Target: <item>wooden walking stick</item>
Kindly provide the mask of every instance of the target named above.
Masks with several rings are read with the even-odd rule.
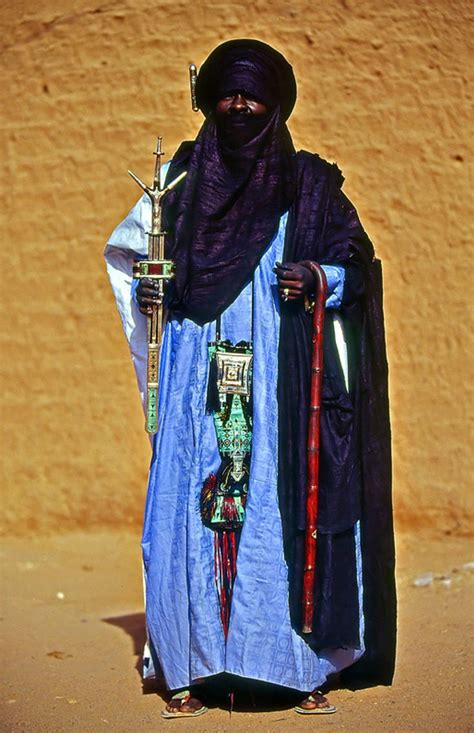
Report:
[[[312,272],[315,278],[316,290],[312,328],[312,348],[310,398],[310,407],[308,427],[307,448],[306,518],[305,557],[303,584],[303,618],[302,633],[308,634],[312,632],[312,627],[314,611],[314,593],[317,547],[317,522],[318,512],[320,425],[321,407],[321,394],[323,363],[323,332],[327,285],[325,273],[318,263],[308,261],[304,263]]]
[[[157,280],[159,285],[158,303],[153,305],[148,316],[148,345],[146,419],[145,428],[148,433],[153,434],[158,431],[158,398],[159,364],[163,325],[163,310],[164,282],[174,276],[174,265],[172,261],[164,259],[164,242],[166,233],[162,228],[162,202],[165,195],[172,189],[186,176],[186,172],[182,173],[165,187],[161,182],[162,137],[158,137],[157,142],[154,178],[152,187],[148,186],[129,170],[130,175],[148,196],[152,204],[152,215],[151,230],[147,233],[148,239],[148,258],[144,260],[139,260],[134,263],[133,272],[133,278],[146,278]]]

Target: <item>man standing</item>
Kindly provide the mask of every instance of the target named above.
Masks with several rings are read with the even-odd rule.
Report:
[[[270,46],[254,40],[235,40],[217,47],[201,67],[197,82],[197,102],[206,119],[195,141],[182,144],[167,170],[168,181],[186,169],[186,179],[165,198],[166,255],[176,263],[176,274],[165,295],[168,318],[163,341],[160,374],[160,427],[154,443],[142,542],[147,591],[146,616],[152,659],[161,665],[168,687],[175,692],[163,713],[164,717],[194,716],[206,711],[192,687],[199,679],[224,672],[282,685],[308,694],[295,710],[306,715],[336,711],[318,690],[331,674],[344,671],[360,684],[391,683],[395,645],[395,590],[390,488],[390,436],[379,264],[355,210],[341,190],[343,178],[337,167],[308,152],[296,153],[286,123],[296,100],[296,84],[290,64]],[[321,263],[328,281],[325,323],[317,561],[312,634],[301,636],[305,514],[306,452],[311,345],[311,310],[315,286],[308,262]],[[133,259],[144,254],[150,207],[143,198],[110,237],[105,255],[141,384],[146,344],[144,315],[158,296],[154,284],[144,279],[133,296],[130,276]]]

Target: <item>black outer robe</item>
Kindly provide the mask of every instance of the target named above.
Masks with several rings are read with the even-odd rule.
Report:
[[[365,653],[362,659],[343,673],[349,684],[391,684],[394,669],[396,628],[396,600],[394,574],[394,548],[391,494],[391,459],[388,402],[388,367],[386,362],[382,301],[381,266],[351,204],[341,191],[343,179],[339,170],[315,155],[300,151],[297,155],[297,193],[289,216],[284,261],[312,260],[324,264],[343,264],[346,268],[346,285],[341,311],[349,346],[350,382],[349,397],[343,387],[341,371],[336,361],[328,327],[324,352],[323,397],[321,424],[321,477],[317,575],[315,591],[315,633],[308,641],[315,647],[352,645],[357,614],[355,609],[356,585],[350,571],[350,554],[353,540],[347,530],[360,518],[365,620]],[[311,343],[311,318],[300,305],[282,304],[280,341],[278,398],[279,406],[279,495],[286,557],[289,568],[291,616],[295,629],[300,630],[302,617],[301,596],[304,554],[306,452]],[[325,478],[337,474],[342,465],[354,467],[353,471],[343,471],[334,488]],[[328,573],[341,580],[331,584]]]

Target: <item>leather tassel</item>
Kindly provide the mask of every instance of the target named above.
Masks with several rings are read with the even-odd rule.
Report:
[[[215,412],[220,412],[221,407],[217,382],[217,361],[215,357],[210,359],[207,393],[206,410],[208,413]]]

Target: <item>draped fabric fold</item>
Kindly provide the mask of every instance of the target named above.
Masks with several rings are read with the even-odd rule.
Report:
[[[374,259],[374,251],[354,208],[340,189],[343,179],[340,171],[317,156],[302,152],[298,154],[298,171],[295,201],[290,213],[284,258],[290,261],[311,259],[323,264],[327,262],[345,264],[351,298],[346,297],[341,310],[348,342],[351,371],[351,391],[345,391],[329,340],[325,343],[321,435],[321,507],[319,519],[320,545],[327,545],[326,535],[342,531],[360,518],[363,567],[365,632],[366,651],[362,660],[344,672],[353,683],[390,683],[394,672],[396,628],[396,600],[394,576],[394,548],[391,495],[391,456],[388,402],[388,371],[385,348],[380,262]],[[301,307],[285,304],[282,308],[279,362],[279,490],[285,548],[290,576],[290,602],[293,623],[298,626],[302,615],[300,586],[303,573],[305,512],[307,397],[309,390],[310,321]],[[313,642],[316,647],[326,643],[338,619],[323,618],[317,609]],[[333,599],[325,599],[328,609],[344,608],[343,589],[333,588]],[[320,609],[322,588],[316,587],[315,607]]]
[[[172,307],[184,317],[188,316],[200,324],[213,320],[225,310],[249,281],[263,253],[277,231],[280,217],[289,207],[294,195],[294,147],[277,107],[261,131],[251,142],[235,151],[225,149],[219,144],[216,124],[212,116],[206,119],[193,145],[183,145],[172,161],[167,180],[171,180],[182,170],[187,170],[187,175],[182,184],[165,198],[164,221],[169,233],[167,239],[167,256],[176,262],[176,274]]]

